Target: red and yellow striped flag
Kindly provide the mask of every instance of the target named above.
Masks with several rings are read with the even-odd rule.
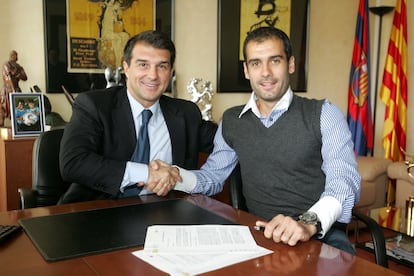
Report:
[[[408,60],[407,47],[407,23],[406,0],[397,0],[387,54],[383,76],[382,86],[380,92],[381,99],[386,105],[384,126],[383,131],[382,142],[385,152],[385,157],[394,161],[400,161],[405,160],[406,137],[407,121],[407,98],[408,94],[407,79],[407,64]],[[395,185],[390,185],[388,192],[388,203],[393,202],[395,195]]]

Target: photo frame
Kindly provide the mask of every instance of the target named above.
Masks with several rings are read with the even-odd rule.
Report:
[[[107,83],[103,68],[101,72],[69,72],[68,67],[68,49],[67,26],[67,0],[43,0],[45,43],[46,93],[63,93],[62,84],[71,93],[78,93],[95,89],[102,89],[106,87]],[[160,30],[168,34],[173,38],[173,12],[174,0],[152,0],[155,11],[155,29]],[[122,74],[122,79],[120,83],[123,84],[126,77]],[[53,65],[53,60],[58,61],[59,66]],[[92,0],[92,2],[104,2],[104,0]]]
[[[45,121],[44,102],[42,93],[9,93],[10,101],[11,120],[12,128],[12,133],[14,137],[27,136],[37,136],[45,131]]]
[[[218,50],[217,93],[232,92],[251,92],[250,82],[245,79],[243,68],[243,61],[240,55],[242,44],[240,37],[242,36],[240,23],[241,5],[242,0],[218,0],[219,11],[218,14]],[[309,11],[309,4],[310,0],[290,0],[290,32],[287,32],[293,45],[293,54],[295,57],[296,71],[291,77],[291,87],[294,92],[306,92],[307,88],[308,41]],[[257,1],[258,8],[250,12],[258,15],[258,22],[269,25],[270,24],[266,17],[270,13],[269,8],[277,9],[281,7],[277,6],[285,0],[268,0],[266,1]],[[262,9],[264,16],[259,18],[258,9]]]

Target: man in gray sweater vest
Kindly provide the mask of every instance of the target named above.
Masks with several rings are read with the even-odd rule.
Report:
[[[290,76],[295,70],[295,62],[290,41],[284,31],[271,27],[261,27],[249,33],[244,43],[244,75],[249,80],[253,91],[246,105],[231,108],[225,112],[216,134],[214,144],[214,150],[200,170],[188,171],[180,168],[180,185],[185,192],[212,195],[221,191],[224,183],[239,162],[243,187],[243,191],[248,211],[263,218],[255,224],[264,227],[264,237],[293,246],[300,242],[305,242],[315,237],[328,244],[354,254],[355,250],[341,227],[350,221],[353,207],[359,199],[361,178],[358,172],[350,132],[345,117],[338,107],[325,100],[313,100],[295,95],[290,87]],[[160,162],[153,162],[153,167],[166,166]]]

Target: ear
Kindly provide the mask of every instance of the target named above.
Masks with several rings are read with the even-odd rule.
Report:
[[[174,76],[175,68],[176,67],[172,67],[172,69],[170,75],[170,79]]]
[[[248,64],[244,61],[243,63],[244,73],[246,79],[250,79],[248,70],[247,65]]]
[[[288,70],[289,74],[293,74],[295,71],[295,60],[294,56],[291,56],[288,63]]]
[[[129,66],[128,65],[126,61],[123,61],[122,63],[124,74],[128,77]]]

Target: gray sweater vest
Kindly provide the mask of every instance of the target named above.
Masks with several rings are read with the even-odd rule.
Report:
[[[295,217],[307,210],[318,200],[325,187],[325,176],[321,168],[322,163],[321,148],[320,114],[323,101],[303,98],[295,95],[289,108],[270,128],[266,128],[251,111],[246,112],[242,117],[238,118],[243,106],[234,107],[226,111],[223,116],[223,136],[228,145],[236,151],[241,168],[241,174],[243,182],[243,192],[249,212],[269,220],[279,213]]]

